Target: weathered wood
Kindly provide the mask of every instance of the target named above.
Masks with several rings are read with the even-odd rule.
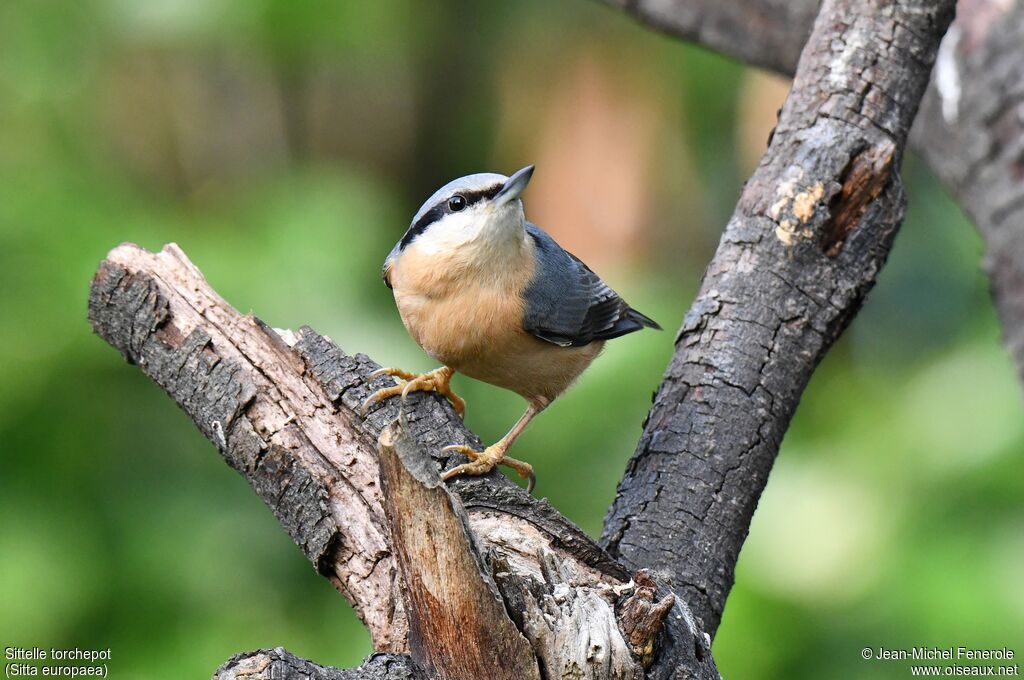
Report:
[[[241,315],[209,288],[201,274],[175,245],[154,254],[128,244],[112,250],[94,277],[88,311],[94,330],[167,391],[232,466],[246,477],[310,561],[347,597],[369,629],[377,651],[407,652],[408,623],[401,600],[395,598],[397,574],[381,505],[374,440],[353,424],[348,412],[335,408],[318,383],[307,374],[301,359],[270,329],[254,317]]]
[[[657,585],[653,578],[645,571],[641,571],[635,577],[636,589],[633,596],[624,601],[620,610],[620,623],[631,649],[646,667],[653,659],[655,642],[665,620],[674,606],[675,597],[670,593],[660,599],[656,599]]]
[[[212,680],[427,680],[427,676],[409,657],[389,654],[376,654],[367,658],[359,668],[350,669],[322,666],[295,656],[283,648],[263,649],[235,655],[221,666],[212,676]]]
[[[828,0],[806,51],[771,148],[746,189],[677,342],[676,354],[605,527],[611,557],[545,503],[531,498],[499,474],[456,480],[448,487],[460,497],[481,562],[476,562],[480,581],[493,580],[510,618],[528,642],[544,677],[617,678],[717,678],[706,635],[684,604],[694,596],[702,619],[716,626],[740,545],[781,437],[814,365],[855,312],[883,262],[904,208],[897,169],[907,132],[951,3],[857,3]],[[378,366],[363,356],[350,357],[310,330],[277,333],[252,316],[240,315],[215,294],[176,246],[155,254],[123,245],[100,266],[90,297],[90,318],[96,331],[165,388],[265,500],[307,556],[355,606],[380,651],[409,652],[411,620],[423,621],[420,602],[402,592],[403,563],[396,556],[390,515],[384,509],[376,445],[380,432],[399,415],[393,400],[362,419],[354,409],[387,379],[368,384],[367,374]],[[416,393],[404,409],[402,431],[444,470],[460,462],[436,452],[447,443],[479,443],[441,398]],[[627,572],[614,556],[630,566],[651,566],[688,590],[671,593]]]
[[[473,541],[465,511],[443,484],[434,461],[395,423],[384,431],[379,439],[380,473],[385,512],[391,529],[392,548],[397,558],[410,619],[410,647],[412,659],[441,677],[453,680],[475,680],[486,677],[495,680],[540,680],[537,661],[527,640],[514,625]]]
[[[910,134],[911,149],[918,153],[974,223],[985,242],[984,264],[1007,348],[1015,361],[1019,379],[1024,382],[1024,150],[1024,93],[1024,0],[959,0],[956,19],[945,36],[933,77],[926,91]],[[661,32],[693,41],[753,65],[764,67],[785,75],[793,75],[799,52],[809,34],[821,0],[677,0],[667,3],[656,0],[605,0]]]
[[[410,652],[409,603],[401,588],[402,569],[393,545],[391,520],[384,509],[376,439],[399,415],[397,400],[388,400],[364,419],[356,413],[362,401],[388,379],[367,380],[377,365],[363,355],[347,356],[328,339],[305,327],[297,333],[272,330],[253,316],[240,314],[211,290],[201,274],[173,244],[154,254],[129,244],[113,250],[94,277],[88,312],[93,328],[170,394],[232,465],[245,476],[314,565],[347,597],[369,628],[376,650],[399,653]],[[465,507],[473,540],[485,559],[481,580],[493,579],[509,615],[528,642],[546,677],[641,678],[646,663],[649,678],[717,678],[706,635],[699,631],[682,598],[677,598],[656,633],[652,659],[644,648],[634,654],[618,617],[637,592],[627,572],[546,502],[531,497],[498,472],[484,477],[455,479],[447,485]],[[445,401],[432,394],[412,394],[403,410],[402,429],[441,470],[461,462],[439,450],[448,443],[480,444]]]
[[[546,501],[529,495],[496,469],[484,477],[459,477],[447,485],[459,495],[464,507],[471,512],[495,511],[514,516],[539,528],[557,548],[573,554],[583,563],[603,574],[620,581],[629,581],[629,573],[607,555],[588,535],[566,519]],[[299,331],[293,348],[300,357],[308,374],[322,386],[329,399],[340,408],[357,415],[362,402],[376,390],[390,384],[386,376],[369,381],[366,376],[381,367],[364,354],[347,355],[330,340],[307,327]],[[413,439],[429,449],[431,455],[446,471],[465,460],[439,451],[445,445],[465,443],[482,448],[481,440],[466,427],[447,401],[433,394],[415,393],[410,396],[404,413],[403,426]],[[374,408],[363,418],[357,418],[354,425],[374,441],[399,415],[398,400],[392,399]]]
[[[815,367],[857,312],[885,260],[903,216],[905,201],[898,170],[910,126],[926,86],[939,42],[953,15],[953,1],[826,0],[804,51],[770,146],[744,190],[677,338],[676,349],[606,521],[601,542],[630,569],[649,568],[689,602],[711,635],[717,628],[752,515],[793,412]]]

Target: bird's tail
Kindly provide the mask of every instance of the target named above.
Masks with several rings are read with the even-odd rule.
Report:
[[[628,308],[622,314],[612,327],[596,335],[594,339],[606,340],[615,338],[641,330],[646,327],[658,330],[662,330],[659,324],[643,314],[632,308]]]
[[[625,317],[639,324],[643,327],[651,328],[657,330],[664,330],[657,322],[638,311],[630,307],[626,312]]]

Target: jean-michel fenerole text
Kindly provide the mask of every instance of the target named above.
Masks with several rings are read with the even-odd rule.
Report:
[[[930,647],[921,646],[905,649],[879,647],[874,650],[874,658],[881,660],[1008,660],[1015,658],[1015,651],[1006,647],[991,649],[976,649],[963,646],[951,647]]]

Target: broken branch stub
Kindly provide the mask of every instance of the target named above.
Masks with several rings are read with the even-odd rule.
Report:
[[[458,500],[443,486],[434,461],[408,438],[396,422],[382,432],[379,440],[380,474],[384,505],[410,616],[410,651],[414,660],[447,680],[476,680],[487,677],[496,680],[540,680],[537,660],[528,643],[507,614],[493,581],[489,578],[471,536],[467,517]]]
[[[250,315],[241,315],[214,292],[185,254],[173,243],[156,254],[127,243],[111,251],[94,276],[89,302],[89,317],[95,331],[156,382],[178,403],[233,468],[242,473],[310,561],[351,603],[368,628],[377,651],[407,652],[407,620],[401,600],[395,597],[397,581],[379,494],[375,441],[353,425],[348,413],[334,407],[320,385],[308,375],[300,357],[273,331]]]
[[[90,292],[89,317],[95,331],[169,393],[225,458],[254,488],[313,564],[348,599],[369,629],[376,651],[402,655],[411,652],[410,621],[416,619],[422,633],[427,612],[408,610],[414,600],[403,591],[401,557],[412,574],[418,566],[412,550],[403,558],[391,532],[402,535],[403,550],[425,539],[397,508],[409,499],[396,501],[390,512],[385,511],[377,439],[399,415],[397,399],[386,401],[364,418],[356,412],[365,398],[388,382],[367,377],[380,366],[363,355],[347,356],[332,341],[307,328],[279,333],[251,315],[242,315],[220,298],[176,245],[153,254],[128,243],[113,250],[98,269]],[[707,641],[680,597],[652,631],[637,638],[635,625],[623,622],[620,613],[637,610],[625,604],[638,593],[626,570],[546,502],[529,496],[499,472],[476,478],[460,478],[428,491],[439,499],[457,497],[465,511],[468,544],[476,547],[479,583],[494,583],[505,609],[545,677],[610,678],[718,678]],[[460,461],[439,452],[446,443],[480,444],[442,397],[420,393],[408,396],[400,430],[419,449],[420,464],[449,469]],[[439,654],[459,653],[460,649],[442,648],[435,637],[424,636],[415,643],[439,644],[420,656],[436,664]],[[391,466],[388,479],[392,489],[404,478]],[[410,499],[425,491],[409,486]],[[463,558],[463,571],[473,565]]]

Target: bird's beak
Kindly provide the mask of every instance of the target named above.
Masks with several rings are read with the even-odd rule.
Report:
[[[525,189],[529,182],[534,171],[534,165],[529,165],[516,172],[505,182],[503,186],[495,196],[494,203],[499,206],[509,203],[519,197]]]

